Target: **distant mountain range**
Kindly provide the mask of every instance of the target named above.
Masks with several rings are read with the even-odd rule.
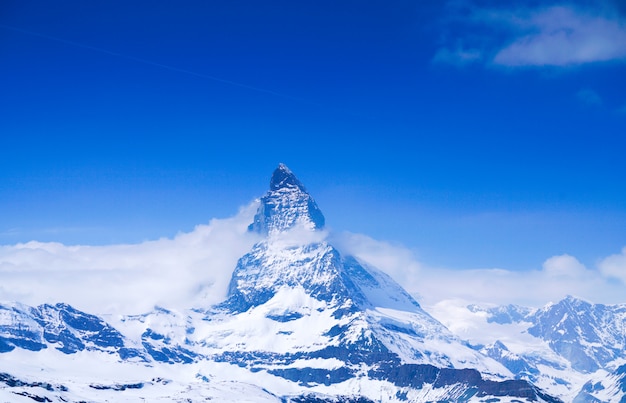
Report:
[[[21,402],[197,402],[201,401],[304,402],[626,402],[625,306],[593,305],[571,297],[539,310],[513,306],[483,308],[472,304],[468,309],[491,325],[525,329],[523,336],[537,341],[531,345],[495,340],[490,345],[474,345],[459,338],[425,311],[401,286],[381,271],[339,251],[326,240],[324,215],[303,185],[283,163],[272,174],[269,191],[263,196],[249,230],[261,234],[263,239],[239,260],[233,272],[226,300],[216,305],[179,311],[158,308],[141,315],[99,317],[75,309],[63,303],[33,307],[14,302],[0,304],[0,401]]]
[[[482,353],[495,359],[504,365],[519,378],[527,379],[552,392],[576,402],[617,402],[626,401],[626,305],[610,305],[594,304],[569,296],[561,301],[536,310],[513,305],[485,308],[474,305],[467,306],[470,311],[483,315],[486,322],[499,325],[503,328],[511,327],[516,330],[508,334],[515,347],[511,349],[500,340],[494,340],[492,344],[477,347]],[[524,342],[532,335],[533,343]]]

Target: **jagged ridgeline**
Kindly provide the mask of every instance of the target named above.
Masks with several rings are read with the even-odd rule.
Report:
[[[355,402],[443,401],[452,402],[559,402],[525,379],[516,378],[503,364],[468,346],[422,309],[402,287],[384,273],[342,253],[325,239],[323,214],[304,186],[283,163],[272,174],[269,191],[262,197],[250,229],[263,236],[239,261],[233,271],[226,300],[215,306],[178,311],[160,308],[142,315],[124,316],[115,327],[98,316],[82,313],[66,305],[31,307],[13,303],[0,306],[0,370],[0,391],[7,396],[46,401],[196,401]],[[79,365],[85,361],[106,368],[91,377]],[[41,359],[42,365],[11,365],[22,361],[25,351],[29,361]],[[48,368],[34,374],[31,368],[40,366]],[[35,385],[54,385],[43,389]]]

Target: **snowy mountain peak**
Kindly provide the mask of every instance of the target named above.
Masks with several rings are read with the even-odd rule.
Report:
[[[266,234],[265,238],[253,246],[252,250],[240,258],[231,278],[227,300],[218,306],[214,317],[260,317],[259,328],[273,328],[278,323],[288,323],[287,327],[269,335],[261,350],[251,350],[258,354],[271,352],[285,359],[296,351],[301,355],[300,359],[306,361],[322,358],[346,359],[342,376],[330,374],[329,382],[334,383],[363,372],[363,366],[378,367],[380,360],[394,368],[404,363],[412,365],[429,365],[439,368],[473,368],[485,374],[499,378],[511,375],[505,367],[473,350],[454,336],[440,323],[423,310],[413,297],[390,277],[376,268],[367,266],[354,257],[342,254],[327,241],[323,232],[313,231],[323,225],[323,217],[312,198],[288,168],[281,164],[273,174],[269,192],[263,197],[251,229]],[[220,359],[243,364],[249,361],[241,353],[240,340],[231,347],[220,346]],[[314,340],[306,346],[302,344],[292,351],[285,350],[286,341],[279,343],[275,341],[276,333],[291,340]],[[299,372],[297,380],[309,379]],[[312,323],[320,324],[320,328],[312,328]],[[373,350],[379,356],[373,361]]]
[[[280,163],[273,173],[270,182],[270,190],[274,191],[283,188],[297,188],[302,191],[307,192],[302,184],[288,167],[284,163]]]
[[[270,190],[260,199],[260,205],[254,218],[254,222],[249,226],[249,230],[265,234],[276,234],[298,226],[313,230],[324,228],[325,219],[320,209],[302,184],[288,167],[281,163],[274,172],[270,181]]]
[[[97,316],[82,312],[66,304],[30,306],[18,304],[0,304],[0,394],[0,401],[42,401],[49,402],[88,401],[194,401],[313,402],[415,402],[440,401],[464,403],[479,402],[560,403],[523,378],[513,379],[514,374],[532,374],[534,369],[500,342],[482,352],[474,349],[422,309],[415,299],[388,275],[336,249],[327,238],[322,213],[302,184],[283,163],[272,174],[269,191],[262,198],[250,230],[265,235],[238,261],[232,275],[227,298],[222,303],[204,308],[179,311],[159,308],[141,315],[109,316],[116,327]],[[622,374],[616,372],[615,379],[620,382]]]

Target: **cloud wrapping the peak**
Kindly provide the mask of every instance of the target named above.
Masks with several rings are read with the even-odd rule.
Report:
[[[327,237],[329,233],[325,230],[313,230],[306,224],[297,224],[290,228],[284,231],[276,231],[268,235],[269,245],[273,248],[284,249],[302,246],[314,243],[318,243],[324,241]]]
[[[0,246],[0,301],[16,301],[32,305],[47,303],[65,302],[85,311],[98,314],[134,314],[150,311],[156,305],[174,309],[209,306],[223,300],[233,271],[239,258],[245,254],[261,239],[259,234],[246,231],[258,205],[257,200],[233,218],[212,220],[208,225],[199,225],[190,233],[181,233],[171,239],[167,238],[135,244],[100,246],[69,246],[58,243],[29,242],[22,244]],[[462,270],[429,267],[418,260],[415,252],[403,246],[373,239],[364,235],[345,232],[337,234],[297,227],[271,239],[275,246],[284,247],[327,240],[338,248],[343,255],[350,255],[388,274],[426,307],[435,307],[443,301],[482,304],[516,304],[536,307],[573,295],[600,303],[626,302],[626,248],[600,261],[597,268],[588,268],[574,257],[566,254],[549,257],[538,270],[514,271],[501,268]]]
[[[420,273],[422,270],[422,265],[417,259],[414,252],[400,245],[394,245],[388,242],[379,241],[365,235],[346,232],[340,234],[336,234],[331,238],[331,242],[337,247],[342,254],[353,256],[362,261],[388,274],[408,291],[414,293],[420,288]]]
[[[479,6],[471,2],[463,3],[463,7],[452,7],[451,15],[445,23],[452,32],[443,45],[435,54],[433,62],[463,65],[472,62],[481,62],[492,66],[515,67],[562,67],[619,60],[626,60],[626,19],[610,3],[603,1],[585,4],[544,2],[541,7],[520,2],[513,5],[509,3],[490,6]]]

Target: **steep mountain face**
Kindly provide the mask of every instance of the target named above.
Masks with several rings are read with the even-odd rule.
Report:
[[[218,305],[180,312],[159,308],[147,314],[117,318],[116,329],[101,319],[62,304],[33,308],[15,304],[0,307],[0,349],[12,364],[0,365],[0,392],[41,401],[136,401],[148,397],[150,401],[196,401],[212,399],[223,401],[328,402],[413,401],[488,402],[507,401],[558,401],[526,380],[513,378],[518,366],[514,356],[502,365],[495,360],[506,356],[506,346],[500,344],[484,354],[454,336],[387,275],[340,252],[325,239],[324,217],[312,197],[289,169],[281,164],[272,176],[268,193],[262,199],[250,229],[265,237],[240,259],[233,272],[226,301]],[[31,378],[39,365],[23,359],[24,350],[44,358],[49,378],[45,381]],[[84,362],[89,371],[68,376],[64,357],[71,357],[73,362]],[[93,373],[95,366],[105,373]]]
[[[324,227],[325,219],[322,213],[313,199],[302,184],[290,170],[282,162],[272,175],[269,192],[262,198],[259,209],[249,229],[258,232],[271,235],[282,232],[299,225],[309,229],[320,229]]]

